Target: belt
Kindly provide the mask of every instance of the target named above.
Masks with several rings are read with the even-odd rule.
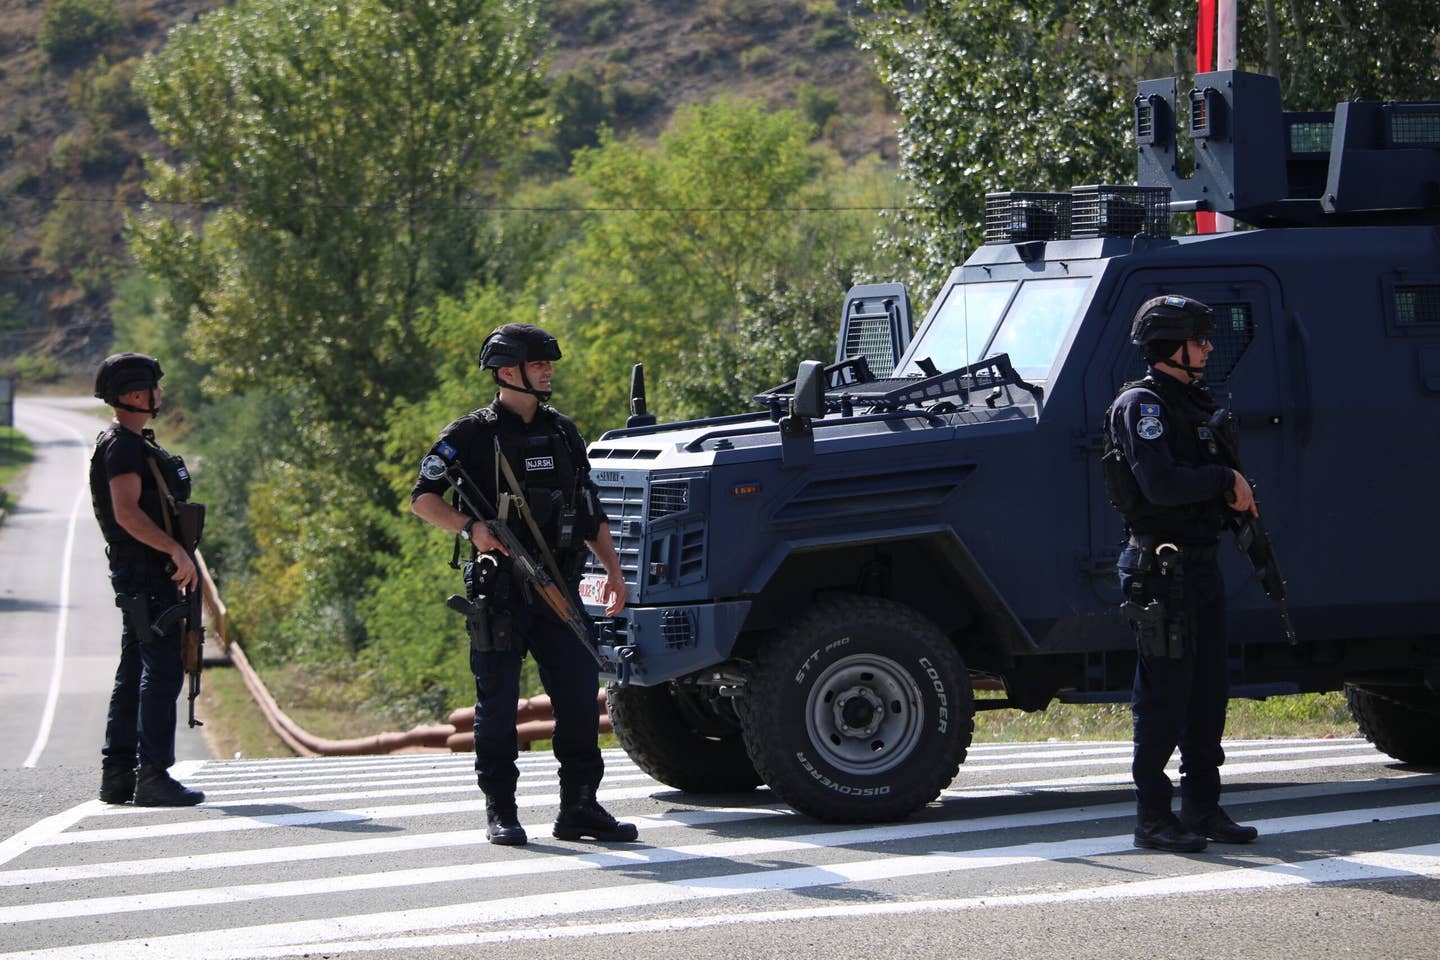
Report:
[[[1183,561],[1194,562],[1212,562],[1218,557],[1219,543],[1192,545],[1176,544],[1157,537],[1146,537],[1143,542],[1133,535],[1129,539],[1129,545],[1143,551],[1158,551],[1163,547],[1173,548],[1178,551]]]

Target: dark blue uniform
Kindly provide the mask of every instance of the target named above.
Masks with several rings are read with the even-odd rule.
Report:
[[[1202,812],[1217,807],[1220,789],[1219,768],[1225,758],[1220,744],[1228,700],[1224,591],[1216,559],[1218,538],[1228,511],[1225,499],[1235,480],[1225,465],[1207,422],[1218,406],[1203,383],[1185,383],[1151,366],[1147,378],[1122,390],[1107,413],[1107,430],[1133,476],[1139,495],[1124,513],[1131,540],[1120,555],[1118,566],[1122,592],[1142,604],[1156,598],[1167,606],[1167,622],[1181,624],[1182,649],[1157,650],[1142,643],[1132,694],[1135,751],[1132,770],[1141,810],[1170,811],[1173,787],[1164,770],[1177,745],[1181,750],[1182,800],[1186,808]],[[1159,544],[1174,544],[1181,558],[1162,577],[1153,553]]]
[[[545,603],[518,582],[512,565],[501,557],[498,574],[504,581],[493,593],[488,607],[494,635],[494,617],[504,617],[509,641],[495,644],[502,649],[471,649],[470,663],[476,682],[475,740],[477,780],[486,797],[512,797],[518,780],[516,714],[521,666],[526,649],[534,655],[542,684],[552,700],[555,728],[552,741],[563,793],[599,786],[604,766],[598,743],[598,664],[577,645],[577,639]],[[456,458],[492,505],[500,503],[497,494],[510,491],[502,474],[497,482],[496,439],[521,485],[541,531],[565,577],[577,609],[581,608],[576,589],[587,547],[606,518],[590,479],[583,441],[573,422],[543,403],[529,423],[497,401],[450,423],[439,438],[456,449]],[[512,509],[509,526],[537,561],[543,561],[526,523]],[[450,489],[446,480],[419,478],[412,489],[411,500],[427,492],[443,495]],[[469,584],[476,573],[473,560],[465,574]]]
[[[140,636],[128,614],[122,630],[120,659],[111,693],[103,754],[107,762],[128,770],[139,764],[165,770],[174,764],[177,700],[184,682],[179,629],[162,636]],[[139,506],[159,527],[165,525],[161,495],[149,462],[154,458],[168,462],[169,456],[142,436],[116,424],[99,435],[91,458],[89,478],[94,512],[106,540],[112,586],[117,596],[142,596],[151,622],[181,599],[179,590],[166,570],[168,556],[135,540],[116,521],[109,485],[111,479],[131,472],[139,475],[141,486]]]

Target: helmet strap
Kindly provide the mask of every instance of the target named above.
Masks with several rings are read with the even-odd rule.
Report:
[[[550,399],[553,391],[543,391],[535,389],[528,379],[523,363],[517,367],[523,385],[517,385],[505,382],[500,376],[500,368],[492,368],[492,374],[495,381],[501,388],[515,391],[535,396],[541,403],[547,403]]]
[[[132,412],[144,414],[152,417],[158,415],[159,410],[155,403],[155,398],[154,387],[147,389],[148,401],[148,407],[143,408],[122,402],[118,399],[111,405],[116,408]]]
[[[1205,368],[1190,365],[1189,340],[1182,345],[1181,359],[1178,363],[1167,357],[1154,362],[1155,366],[1165,365],[1185,372],[1193,380],[1203,379]]]

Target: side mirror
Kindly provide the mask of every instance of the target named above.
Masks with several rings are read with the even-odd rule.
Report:
[[[824,417],[825,411],[825,389],[824,366],[820,361],[808,360],[801,362],[797,374],[793,396],[790,405],[791,417],[807,420]]]

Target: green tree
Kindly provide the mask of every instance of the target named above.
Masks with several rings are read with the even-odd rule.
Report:
[[[206,367],[210,394],[230,397],[208,456],[229,466],[223,500],[248,520],[249,538],[237,538],[234,554],[249,559],[249,570],[232,572],[246,587],[233,619],[257,648],[277,656],[315,650],[355,650],[366,638],[356,598],[378,555],[385,553],[389,499],[372,444],[393,404],[423,391],[431,362],[414,326],[420,311],[446,289],[458,290],[480,256],[475,246],[483,222],[471,200],[538,110],[544,66],[536,0],[358,0],[340,5],[307,0],[243,0],[175,30],[167,47],[146,60],[135,79],[158,131],[183,159],[174,165],[152,157],[149,194],[164,204],[132,222],[132,246],[145,270],[164,283],[155,305]],[[173,216],[187,207],[216,212],[202,217]]]
[[[1281,77],[1284,104],[1290,110],[1331,109],[1338,101],[1361,98],[1433,100],[1440,96],[1440,19],[1431,0],[1266,0],[1248,3],[1239,20],[1238,47],[1246,67]]]
[[[53,60],[62,60],[86,51],[106,41],[120,26],[120,18],[114,0],[47,0],[43,14],[39,36],[40,48]]]
[[[862,20],[863,46],[877,55],[881,77],[894,93],[904,119],[900,137],[901,167],[915,206],[904,218],[902,251],[915,259],[917,274],[911,277],[922,300],[979,239],[985,191],[1004,189],[1066,189],[1076,183],[1131,182],[1133,162],[1122,133],[1128,97],[1120,82],[1142,50],[1153,50],[1152,39],[1139,29],[1140,14],[1104,10],[1110,0],[959,0],[915,6],[899,0],[869,0],[876,17]]]
[[[740,320],[743,285],[781,268],[801,274],[828,257],[827,236],[807,210],[832,205],[820,176],[835,161],[833,153],[808,145],[812,131],[795,111],[770,112],[758,105],[724,99],[678,111],[673,125],[654,146],[606,137],[598,148],[577,155],[576,175],[590,187],[596,212],[586,223],[583,237],[557,267],[558,287],[545,306],[569,358],[559,377],[565,405],[588,432],[614,424],[625,414],[630,364],[645,360],[656,408],[669,417],[709,413],[691,406],[664,386],[698,350],[706,330],[733,336]]]
[[[490,163],[504,155],[536,108],[542,74],[534,0],[375,0],[343,4],[288,0],[247,0],[176,29],[167,47],[145,62],[137,79],[157,129],[186,159],[174,166],[152,159],[151,193],[159,201],[224,205],[202,232],[185,224],[177,229],[198,242],[211,265],[200,278],[170,258],[178,238],[153,215],[137,224],[137,249],[146,268],[191,290],[189,337],[221,390],[298,385],[314,395],[326,421],[374,425],[384,404],[413,390],[422,352],[412,330],[416,309],[461,280],[471,263],[475,215],[463,208]]]
[[[902,169],[915,208],[902,218],[898,250],[916,264],[912,279],[922,300],[979,240],[985,191],[1007,189],[1065,189],[1077,183],[1133,182],[1134,161],[1126,131],[1135,82],[1150,76],[1188,75],[1194,71],[1194,6],[1149,0],[971,0],[918,4],[898,0],[868,0],[875,17],[860,20],[864,47],[876,53],[881,77],[896,97],[904,120],[900,137]],[[1326,108],[1352,96],[1432,98],[1440,94],[1440,21],[1426,0],[1251,0],[1239,9],[1239,67],[1282,76],[1288,109]]]

